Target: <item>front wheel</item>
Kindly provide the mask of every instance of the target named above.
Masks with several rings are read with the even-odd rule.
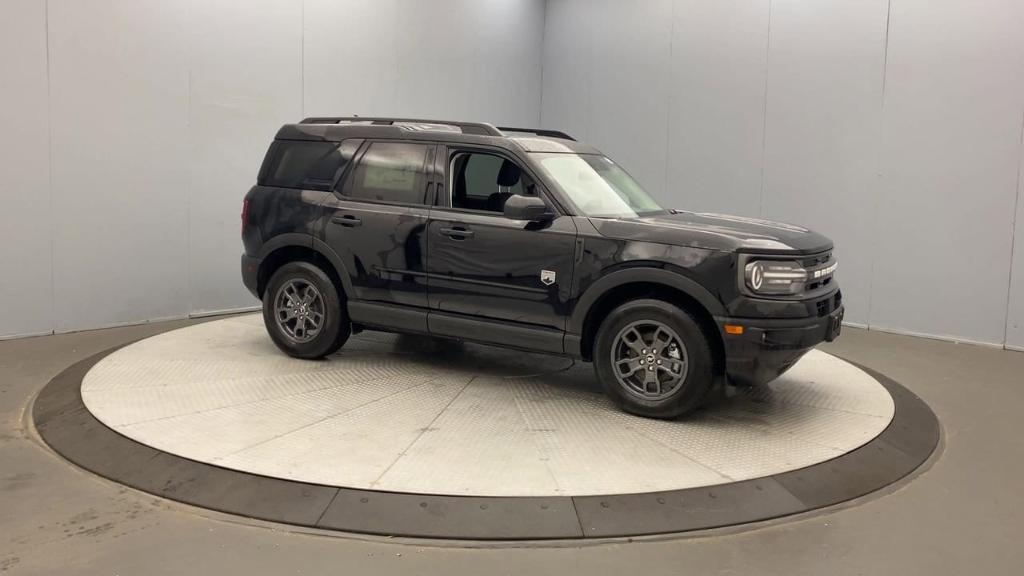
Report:
[[[714,364],[708,337],[698,322],[685,311],[665,301],[653,299],[640,299],[625,303],[611,312],[601,325],[597,335],[593,359],[597,376],[610,398],[624,410],[642,416],[657,418],[673,418],[692,411],[702,405],[715,381]]]
[[[263,299],[263,315],[266,328],[271,338],[278,347],[290,356],[306,359],[316,359],[332,354],[344,344],[351,332],[350,323],[337,290],[328,276],[319,268],[311,263],[300,261],[285,264],[275,272],[268,283]]]

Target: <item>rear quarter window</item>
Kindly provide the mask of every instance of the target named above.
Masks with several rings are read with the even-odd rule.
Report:
[[[265,167],[261,172],[260,185],[266,186],[328,191],[341,175],[359,143],[353,141],[335,142],[296,141],[279,140],[274,142],[268,154]]]
[[[358,165],[352,172],[351,181],[345,189],[344,194],[354,199],[415,204],[423,203],[425,179],[424,171],[426,158],[430,145],[399,142],[373,142],[363,155]]]

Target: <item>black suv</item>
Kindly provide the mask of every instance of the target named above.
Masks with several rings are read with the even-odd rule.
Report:
[[[602,387],[621,408],[646,417],[674,417],[698,407],[720,381],[753,386],[776,378],[816,344],[839,335],[843,313],[831,240],[801,227],[742,217],[696,213],[660,207],[627,173],[599,151],[555,130],[495,127],[491,124],[390,118],[309,118],[280,128],[242,208],[242,277],[247,288],[262,301],[265,324],[272,339],[287,355],[318,359],[339,350],[351,333],[366,329],[423,334],[562,355],[593,362]]]

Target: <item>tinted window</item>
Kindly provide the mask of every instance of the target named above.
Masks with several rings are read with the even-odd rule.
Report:
[[[514,194],[533,194],[533,187],[523,184],[528,177],[513,161],[491,154],[462,152],[455,155],[451,163],[452,185],[452,206],[458,208],[502,212],[505,199]]]
[[[378,142],[372,143],[353,172],[352,181],[344,193],[351,197],[382,201],[409,203],[423,203],[424,185],[423,171],[428,145],[392,142]]]
[[[352,147],[331,142],[283,141],[277,141],[274,146],[262,185],[317,190],[330,190],[332,184],[341,174],[351,155]]]

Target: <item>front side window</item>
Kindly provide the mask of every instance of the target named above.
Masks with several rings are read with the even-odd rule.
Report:
[[[606,157],[594,154],[539,153],[535,155],[542,170],[585,216],[611,218],[634,217],[661,213],[665,211],[647,192],[620,167]]]
[[[428,145],[397,142],[376,142],[371,144],[353,172],[352,181],[345,191],[345,195],[360,199],[404,203],[422,203],[424,194],[424,168]]]
[[[501,213],[508,198],[516,194],[535,195],[535,187],[528,182],[528,177],[515,162],[493,154],[473,152],[458,152],[452,156],[450,166],[451,182],[450,186],[452,207],[457,208]]]

